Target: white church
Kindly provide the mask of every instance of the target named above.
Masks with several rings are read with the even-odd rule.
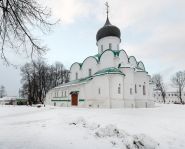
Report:
[[[70,80],[67,84],[62,84],[52,89],[47,93],[45,103],[47,105],[61,106],[68,107],[72,106],[81,107],[108,108],[122,108],[126,107],[137,108],[152,107],[154,106],[153,97],[153,85],[151,81],[151,77],[145,69],[145,67],[142,61],[137,61],[134,56],[128,56],[124,50],[120,49],[121,38],[121,33],[119,28],[111,24],[107,13],[107,19],[104,26],[98,30],[96,37],[97,53],[96,55],[87,57],[82,63],[75,62],[71,65],[70,70]]]

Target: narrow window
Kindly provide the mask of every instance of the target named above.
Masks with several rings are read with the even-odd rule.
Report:
[[[63,90],[62,92],[62,98],[63,96]]]
[[[103,45],[101,45],[101,53],[103,53]]]
[[[92,70],[90,68],[89,70],[89,76],[93,75],[92,74]]]
[[[66,96],[66,90],[65,92],[65,98]]]
[[[101,93],[101,89],[99,87],[98,92],[100,95]]]
[[[76,73],[76,81],[78,78],[78,73]]]
[[[113,44],[109,43],[109,49],[112,49],[112,45]]]
[[[132,88],[130,88],[130,95],[132,95]]]
[[[137,85],[135,83],[135,93],[137,93]]]
[[[143,87],[143,95],[146,95],[146,88],[144,84]]]
[[[118,90],[118,94],[121,94],[121,85],[119,83]]]

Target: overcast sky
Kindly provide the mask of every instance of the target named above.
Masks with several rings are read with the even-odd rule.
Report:
[[[142,60],[147,70],[150,74],[161,73],[165,78],[165,80],[169,82],[171,76],[178,70],[185,70],[185,0],[117,0],[109,0],[110,10],[110,22],[120,28],[122,42],[120,47],[126,51],[129,56],[134,55],[138,61]],[[50,0],[46,1],[42,0],[44,4],[51,8],[54,17],[61,20],[59,24],[53,28],[53,31],[46,36],[38,36],[42,39],[42,43],[47,45],[50,50],[48,52],[45,57],[50,65],[56,61],[61,61],[68,69],[73,62],[82,62],[87,56],[94,55],[98,52],[96,45],[96,34],[99,28],[100,28],[104,25],[106,18],[105,4],[104,6],[105,0]],[[17,95],[20,87],[20,74],[19,70],[12,67],[5,67],[0,60],[0,85],[3,84],[6,88],[8,95]],[[11,54],[9,57],[13,63],[22,64],[26,61],[15,55]]]

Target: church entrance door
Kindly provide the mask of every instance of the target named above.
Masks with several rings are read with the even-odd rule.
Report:
[[[73,106],[77,106],[78,104],[78,93],[73,93],[75,94],[71,94],[71,105]]]

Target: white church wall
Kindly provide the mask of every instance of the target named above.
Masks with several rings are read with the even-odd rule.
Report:
[[[125,67],[126,68],[120,68],[121,71],[125,74],[124,83],[124,107],[134,108],[135,107],[134,92],[134,70],[133,68],[129,68]]]
[[[135,84],[137,89],[136,90],[135,94],[136,108],[147,107],[145,108],[150,107],[149,99],[150,99],[149,81],[149,77],[146,72],[142,71],[143,72],[138,71],[140,72],[135,72]]]
[[[110,67],[114,67],[115,65],[115,59],[116,59],[113,52],[108,50],[109,51],[106,51],[101,55],[100,60],[99,66],[99,70]]]
[[[105,37],[101,39],[97,42],[98,49],[98,53],[100,54],[104,51],[108,49],[117,50],[119,50],[119,46],[121,41],[120,40],[118,37],[110,36],[109,37]],[[110,43],[112,47],[109,47],[109,45]],[[102,47],[103,45],[103,49],[102,51]]]
[[[124,75],[117,74],[113,74],[109,76],[110,80],[110,100],[111,108],[123,108],[124,106]]]
[[[87,58],[86,58],[82,64],[81,73],[82,71],[82,78],[88,77],[89,75],[89,69],[91,69],[91,75],[92,75],[97,72],[98,68],[97,64],[98,66],[98,61],[93,57],[89,57]]]
[[[147,72],[136,72],[134,73],[135,77],[134,80],[136,87],[136,92],[135,89],[135,85],[134,87],[135,99],[138,100],[144,100],[148,99],[149,93],[149,87],[148,89],[149,85],[149,82],[148,77],[146,73]],[[145,87],[145,92],[144,90]]]
[[[87,84],[86,84],[85,88],[86,100],[87,101],[86,104],[87,107],[100,107],[98,108],[105,107],[109,107],[109,82],[108,75],[100,75],[102,76],[98,76],[94,78]]]
[[[120,69],[125,75],[124,84],[124,88],[125,98],[128,99],[134,99],[134,69],[130,68],[122,68]]]

